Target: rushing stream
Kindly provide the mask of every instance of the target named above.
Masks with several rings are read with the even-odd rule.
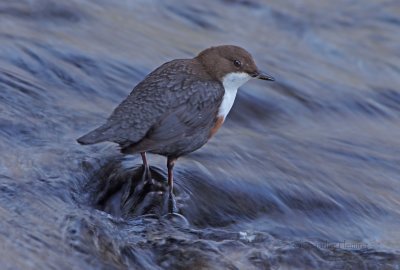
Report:
[[[327,1],[308,0],[276,1],[229,0],[207,1],[185,1],[21,0],[0,1],[0,269],[347,269],[400,269],[400,1],[349,0]],[[175,167],[175,193],[179,212],[184,218],[168,219],[160,215],[165,197],[166,161],[164,157],[149,155],[152,173],[158,185],[148,190],[139,185],[142,172],[140,156],[122,156],[114,143],[85,146],[77,144],[76,139],[104,122],[111,112],[150,71],[171,59],[192,57],[205,48],[222,44],[236,44],[252,52],[258,66],[277,78],[274,83],[252,80],[241,88],[227,121],[216,136],[203,148],[179,159]]]

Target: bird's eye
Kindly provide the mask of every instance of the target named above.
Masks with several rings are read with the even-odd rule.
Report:
[[[242,63],[238,60],[234,60],[233,63],[235,67],[241,67]]]

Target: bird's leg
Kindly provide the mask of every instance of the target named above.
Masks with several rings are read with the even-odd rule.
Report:
[[[173,169],[176,159],[176,158],[167,157],[168,179],[169,195],[168,200],[168,209],[169,213],[174,213],[172,212],[176,211],[176,206],[173,193]]]
[[[169,193],[172,194],[173,192],[173,169],[176,159],[168,157],[167,161],[168,175],[168,181]]]
[[[151,179],[151,176],[149,166],[147,161],[146,152],[142,152],[140,153],[142,158],[144,170],[144,174],[146,179],[149,180]]]
[[[140,153],[142,158],[143,163],[143,167],[144,166],[147,171],[149,167],[148,168],[148,164],[146,156],[146,152],[142,152]]]
[[[146,152],[140,152],[143,163],[142,167],[143,169],[140,180],[135,179],[135,174],[133,180],[135,184],[134,186],[134,190],[130,190],[129,197],[125,200],[124,204],[127,205],[125,208],[129,209],[129,211],[134,210],[144,201],[147,194],[152,191],[153,185],[153,180],[152,180],[150,171],[149,166],[147,161]]]

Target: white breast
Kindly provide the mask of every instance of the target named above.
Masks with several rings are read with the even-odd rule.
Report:
[[[230,73],[224,76],[222,81],[225,91],[222,102],[219,109],[218,116],[222,116],[224,119],[228,114],[233,105],[237,92],[238,88],[248,81],[251,77],[246,73]]]

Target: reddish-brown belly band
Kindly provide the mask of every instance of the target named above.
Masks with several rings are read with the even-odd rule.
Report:
[[[209,137],[210,138],[215,134],[222,125],[224,121],[224,117],[222,116],[217,116],[216,121],[215,119],[215,123],[212,129],[210,130]]]

